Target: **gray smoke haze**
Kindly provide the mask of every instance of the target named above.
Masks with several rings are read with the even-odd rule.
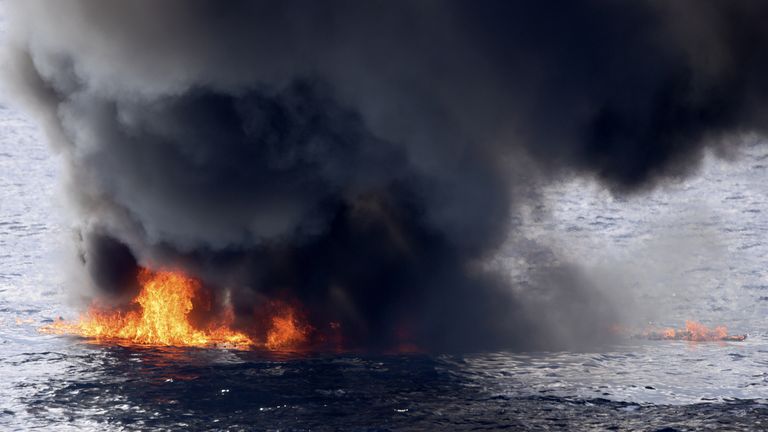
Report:
[[[298,298],[306,307],[309,321],[318,329],[336,320],[352,346],[387,347],[397,343],[404,327],[412,341],[432,349],[539,348],[594,342],[606,337],[607,326],[621,317],[579,269],[567,263],[531,274],[529,287],[512,286],[503,272],[486,263],[506,238],[526,228],[513,222],[517,207],[536,198],[536,188],[553,178],[579,174],[597,179],[616,193],[631,193],[692,172],[707,148],[725,152],[744,133],[764,133],[768,114],[768,2],[735,0],[511,2],[507,1],[283,1],[19,0],[8,4],[11,28],[6,73],[17,99],[38,115],[52,143],[68,162],[69,186],[80,215],[84,266],[104,294],[124,298],[139,265],[180,267],[203,279],[223,299],[230,298],[242,328],[254,327],[255,313],[268,298]]]

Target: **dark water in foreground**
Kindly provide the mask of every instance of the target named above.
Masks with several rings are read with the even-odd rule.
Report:
[[[751,345],[666,343],[647,343],[622,347],[611,354],[546,353],[526,355],[503,353],[456,356],[397,355],[304,355],[195,349],[172,349],[89,345],[69,338],[57,338],[46,343],[29,343],[25,352],[2,356],[0,365],[13,382],[4,381],[0,429],[109,430],[187,429],[192,430],[451,430],[463,429],[560,430],[763,430],[768,428],[768,400],[740,398],[766,394],[768,353]],[[54,350],[41,350],[47,344]]]

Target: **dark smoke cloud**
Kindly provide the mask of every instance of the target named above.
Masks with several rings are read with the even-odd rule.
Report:
[[[741,134],[765,132],[768,69],[768,4],[761,1],[569,1],[565,2],[451,1],[400,2],[308,1],[23,1],[9,3],[12,28],[8,69],[16,96],[39,114],[52,141],[69,164],[71,190],[82,216],[84,259],[96,285],[106,292],[115,292],[136,264],[183,267],[231,298],[241,324],[246,327],[260,304],[271,298],[299,298],[315,327],[337,320],[352,344],[387,347],[397,342],[404,327],[419,345],[439,349],[542,348],[599,339],[616,314],[579,271],[563,263],[531,276],[529,286],[512,286],[502,272],[485,263],[508,236],[526,228],[512,222],[518,204],[535,197],[535,186],[557,176],[577,174],[594,177],[619,194],[634,191],[692,172],[707,147],[725,151]]]

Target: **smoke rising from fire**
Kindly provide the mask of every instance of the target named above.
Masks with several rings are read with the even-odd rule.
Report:
[[[651,1],[623,3],[596,0],[529,4],[501,1],[354,2],[150,1],[24,1],[9,3],[11,30],[6,71],[16,97],[40,116],[50,139],[68,163],[69,187],[81,219],[84,266],[103,293],[122,297],[138,264],[184,268],[231,301],[241,326],[247,326],[257,308],[274,297],[299,300],[315,326],[338,322],[350,344],[389,346],[403,336],[433,348],[527,347],[592,337],[616,318],[609,304],[573,266],[563,264],[545,274],[532,274],[530,287],[512,286],[501,270],[485,264],[503,241],[526,227],[512,222],[518,205],[535,197],[537,186],[553,178],[574,174],[594,177],[617,193],[633,192],[693,171],[707,147],[723,152],[744,133],[763,133],[768,112],[767,4],[759,1]]]

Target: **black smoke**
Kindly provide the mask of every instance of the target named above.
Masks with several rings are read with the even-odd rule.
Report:
[[[575,267],[562,263],[543,273],[532,273],[528,286],[514,286],[489,260],[507,237],[526,230],[514,217],[519,204],[535,198],[538,185],[567,174],[594,177],[616,193],[631,193],[692,172],[707,149],[726,152],[746,133],[765,133],[768,93],[768,6],[765,2],[700,0],[617,2],[597,0],[538,2],[480,1],[381,2],[73,0],[50,2],[27,0],[9,4],[11,30],[7,71],[15,95],[38,114],[54,144],[68,162],[70,188],[80,213],[86,266],[102,293],[116,295],[132,265],[180,267],[199,277],[234,306],[240,325],[247,328],[259,306],[273,298],[298,299],[316,328],[337,321],[352,345],[387,347],[398,343],[404,332],[419,345],[435,349],[528,348],[594,341],[619,317]]]

